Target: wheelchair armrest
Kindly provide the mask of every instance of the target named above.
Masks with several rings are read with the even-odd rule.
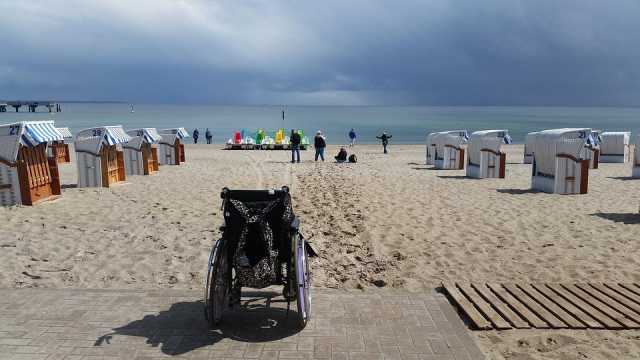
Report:
[[[290,225],[292,229],[296,231],[299,230],[300,225],[300,221],[298,217],[294,217]]]

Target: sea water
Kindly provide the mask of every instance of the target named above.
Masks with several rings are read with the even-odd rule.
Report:
[[[167,128],[172,127],[185,127],[191,134],[198,127],[203,142],[206,127],[213,133],[215,143],[221,144],[231,138],[234,131],[244,129],[247,134],[252,134],[259,128],[266,129],[269,135],[277,128],[301,128],[310,139],[318,129],[323,131],[329,144],[344,144],[348,142],[348,133],[351,128],[355,129],[360,143],[374,143],[378,134],[385,130],[393,136],[390,143],[423,144],[427,132],[463,129],[470,132],[489,129],[508,129],[515,142],[522,142],[526,133],[546,129],[568,127],[586,127],[608,131],[631,131],[635,134],[640,133],[640,108],[534,107],[438,107],[414,106],[212,106],[136,104],[132,113],[129,104],[81,103],[62,103],[62,113],[49,113],[41,106],[38,113],[28,113],[25,106],[18,114],[9,107],[5,113],[0,113],[0,124],[25,120],[54,120],[58,127],[70,127],[73,133],[88,127],[107,125],[122,125],[126,129],[145,127]]]

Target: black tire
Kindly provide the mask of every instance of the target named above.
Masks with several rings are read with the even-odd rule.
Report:
[[[218,325],[221,321],[223,312],[228,306],[230,283],[229,268],[226,243],[223,239],[219,239],[214,245],[210,257],[208,268],[208,275],[206,280],[205,295],[205,314],[208,322],[211,327]]]
[[[294,257],[295,279],[297,299],[298,321],[300,328],[304,328],[311,318],[311,273],[309,270],[309,264],[304,239],[298,234],[294,234]]]

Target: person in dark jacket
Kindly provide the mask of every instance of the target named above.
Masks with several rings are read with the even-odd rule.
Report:
[[[388,132],[384,131],[383,132],[381,136],[377,136],[376,138],[381,140],[383,146],[383,150],[386,155],[388,153],[387,148],[388,142],[392,135],[386,133]]]
[[[296,131],[295,130],[291,130],[290,141],[291,142],[292,160],[291,162],[294,163],[296,162],[296,155],[297,157],[297,162],[300,163],[300,148],[301,138],[300,134]]]
[[[199,132],[197,128],[193,131],[193,135],[194,143],[197,144],[199,136]]]
[[[324,163],[324,151],[326,147],[326,140],[321,131],[317,131],[316,135],[314,139],[315,157],[315,161],[318,161],[319,156]]]
[[[338,154],[335,157],[336,161],[340,163],[347,161],[347,157],[348,155],[346,149],[343,147],[341,147]]]
[[[208,145],[212,143],[212,134],[208,128],[206,128],[205,137]]]

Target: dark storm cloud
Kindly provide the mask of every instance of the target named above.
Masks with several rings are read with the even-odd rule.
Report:
[[[2,46],[0,50],[0,98],[36,98],[122,100],[141,102],[320,104],[545,105],[640,105],[640,3],[636,1],[555,0],[413,1],[335,1],[313,2],[279,1],[182,1],[176,0],[100,1],[60,0],[36,1],[0,0]]]

